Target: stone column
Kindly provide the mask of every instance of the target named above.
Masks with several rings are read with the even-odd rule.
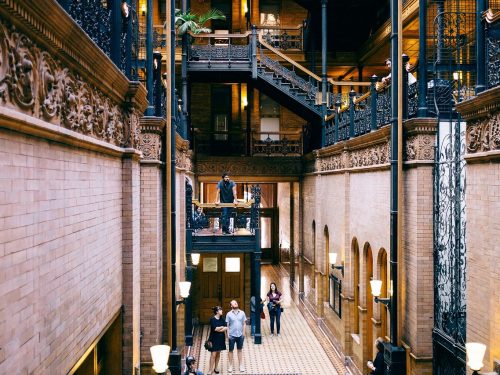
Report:
[[[405,122],[404,126],[405,136],[405,142],[403,152],[404,163],[403,180],[403,203],[400,213],[403,217],[402,262],[404,269],[400,287],[402,295],[400,308],[402,312],[401,335],[404,347],[410,351],[410,365],[412,374],[426,374],[432,372],[432,332],[434,321],[433,315],[434,303],[433,288],[434,284],[433,261],[433,182],[434,150],[437,126],[437,120],[428,118],[415,118]]]
[[[140,194],[141,198],[140,211],[140,232],[141,240],[140,253],[141,300],[140,327],[142,336],[140,357],[142,362],[151,362],[151,358],[149,348],[154,345],[162,343],[162,319],[161,292],[162,269],[163,213],[162,209],[163,203],[163,172],[163,164],[160,159],[162,147],[161,135],[165,127],[165,118],[145,116],[140,121],[141,132],[139,140],[139,150],[143,153],[143,158],[140,163]]]

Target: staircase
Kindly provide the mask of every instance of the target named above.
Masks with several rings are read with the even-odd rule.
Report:
[[[319,121],[322,117],[321,92],[321,78],[268,44],[262,36],[255,31],[244,34],[225,35],[224,44],[217,44],[220,34],[195,35],[196,39],[205,39],[202,43],[191,44],[188,54],[187,68],[191,77],[207,80],[207,73],[212,72],[211,77],[216,81],[244,81],[253,78],[255,86],[282,105],[300,116],[312,121]],[[246,44],[241,45],[242,39],[246,40]],[[328,109],[327,114],[332,113]]]

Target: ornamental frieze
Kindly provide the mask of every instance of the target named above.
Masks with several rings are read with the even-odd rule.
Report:
[[[302,162],[300,157],[254,157],[248,158],[243,157],[239,158],[226,158],[223,160],[198,160],[196,163],[196,173],[199,175],[220,175],[227,170],[233,176],[243,176],[247,175],[262,176],[298,176],[302,174]]]
[[[466,138],[467,152],[470,154],[495,150],[500,150],[500,112],[496,112],[487,117],[474,120],[467,123]]]
[[[354,168],[359,167],[364,167],[377,166],[389,163],[389,142],[386,142],[382,144],[377,144],[370,147],[359,150],[354,150],[350,151],[349,155],[350,167]]]
[[[120,105],[105,95],[100,90],[84,81],[80,76],[66,67],[49,53],[40,48],[26,35],[19,31],[13,26],[2,20],[0,24],[0,105],[11,108],[48,122],[97,139],[122,147],[134,147],[138,144],[139,136],[139,116],[134,107],[127,105]]]

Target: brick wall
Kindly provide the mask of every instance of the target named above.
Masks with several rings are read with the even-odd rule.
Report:
[[[496,161],[484,161],[472,164],[468,161],[467,168],[467,193],[466,202],[467,234],[466,238],[467,244],[467,342],[480,342],[487,345],[487,349],[483,362],[485,366],[482,371],[493,371],[493,360],[500,360],[500,271],[498,265],[500,250],[500,245],[498,241],[498,233],[500,233],[500,164],[497,157]]]
[[[121,307],[122,295],[122,164],[120,159],[0,129],[0,317],[0,373],[67,373]]]

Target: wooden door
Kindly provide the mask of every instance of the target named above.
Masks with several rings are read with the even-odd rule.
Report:
[[[243,310],[244,306],[244,258],[243,254],[202,254],[198,268],[199,292],[199,318],[201,323],[207,323],[213,314],[212,309],[215,305],[221,305],[225,313],[229,310],[229,304],[231,300],[235,299]]]

